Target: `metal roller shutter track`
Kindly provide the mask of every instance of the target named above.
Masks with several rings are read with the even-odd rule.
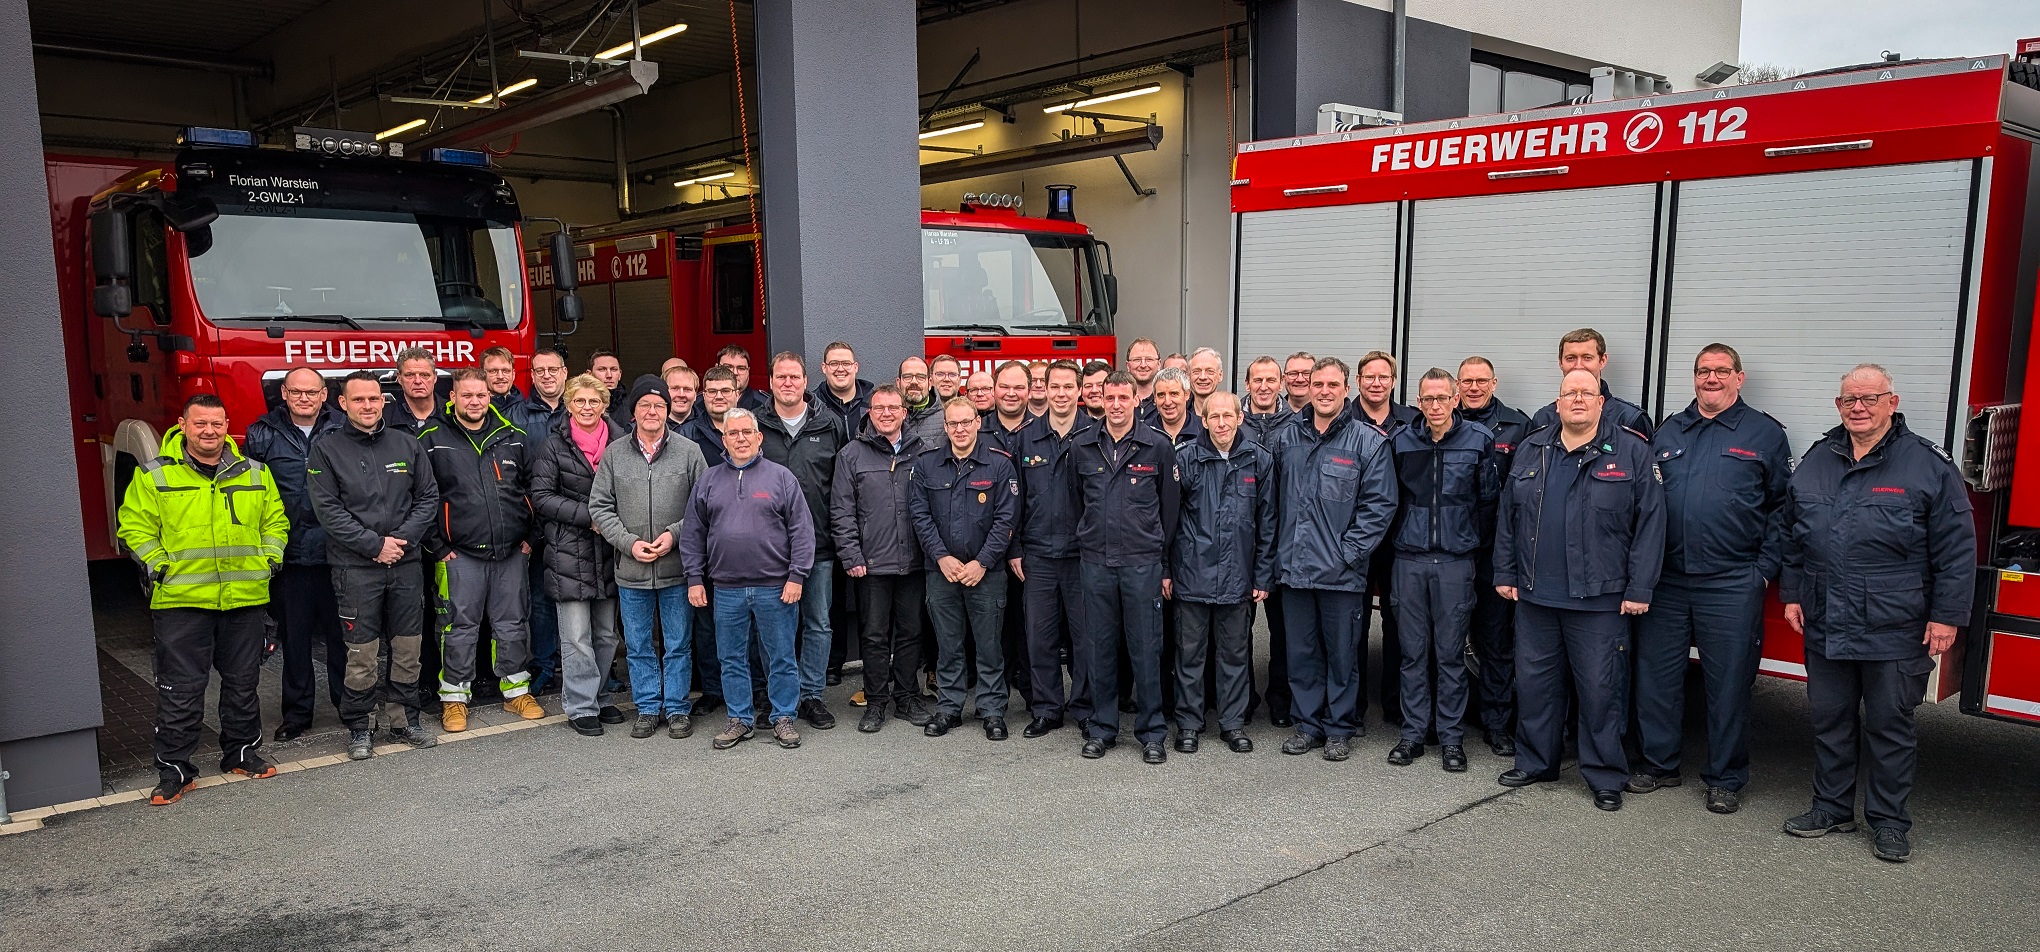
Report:
[[[1298,350],[1345,359],[1349,365],[1363,352],[1390,346],[1396,266],[1396,204],[1373,204],[1246,213],[1242,217],[1238,276],[1238,351],[1231,363],[1238,368],[1263,353],[1281,359]]]
[[[1607,337],[1610,359],[1603,377],[1616,396],[1642,404],[1656,197],[1655,184],[1418,201],[1414,213],[1409,325],[1400,384],[1411,398],[1420,375],[1433,366],[1456,372],[1460,359],[1477,354],[1494,362],[1501,400],[1529,414],[1554,400],[1558,391],[1557,342],[1566,331],[1591,326]]]
[[[1839,423],[1833,402],[1841,375],[1860,362],[1879,362],[1894,374],[1909,428],[1939,445],[1945,442],[1961,297],[1972,166],[1965,161],[1772,175],[1687,183],[1680,190],[1668,332],[1666,407],[1683,407],[1691,398],[1689,364],[1700,347],[1717,340],[1738,348],[1748,375],[1744,399],[1785,423],[1796,455]]]

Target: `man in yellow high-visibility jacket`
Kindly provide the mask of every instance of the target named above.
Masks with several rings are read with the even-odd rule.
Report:
[[[205,690],[214,667],[220,672],[219,730],[223,756],[220,770],[260,778],[274,776],[276,770],[255,752],[262,739],[257,689],[264,647],[269,578],[281,563],[290,525],[272,475],[263,464],[242,457],[227,435],[227,411],[216,395],[200,394],[188,399],[178,425],[165,434],[159,455],[136,470],[118,514],[120,538],[142,568],[149,591],[155,637],[154,660],[158,699],[153,751],[161,779],[150,801],[157,806],[174,802],[190,789],[199,772],[189,761],[200,741]]]

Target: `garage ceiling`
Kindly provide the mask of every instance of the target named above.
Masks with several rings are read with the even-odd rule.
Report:
[[[229,54],[255,43],[279,28],[332,0],[113,0],[28,0],[32,29],[36,40],[81,42],[138,48],[137,39],[146,37],[150,52]]]
[[[264,44],[303,16],[347,11],[353,0],[29,0],[32,31],[37,42],[201,60],[265,61],[286,52]],[[387,48],[349,48],[350,58],[376,66],[344,72],[318,88],[256,90],[256,127],[291,125],[337,97],[347,107],[369,103],[384,95],[468,99],[489,91],[489,71],[474,59],[485,33],[480,0],[431,0],[446,10],[471,9],[472,16],[440,16],[440,22],[457,25],[437,36],[420,35],[417,23],[376,34]],[[629,41],[628,0],[494,0],[498,80],[505,86],[525,77],[537,77],[542,88],[568,82],[570,66],[563,62],[520,58],[517,49],[562,52],[599,12],[607,12],[570,51],[581,56]],[[732,60],[730,10],[727,0],[639,0],[639,23],[644,34],[681,21],[689,29],[644,48],[643,56],[660,64],[660,85],[671,85],[728,72]],[[735,3],[737,32],[747,61],[753,54],[751,0]],[[431,108],[385,103],[382,113],[401,118],[429,113]]]

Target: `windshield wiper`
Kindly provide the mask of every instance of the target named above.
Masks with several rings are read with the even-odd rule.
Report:
[[[217,318],[216,320],[235,321],[257,321],[270,323],[292,321],[344,325],[358,331],[365,330],[364,326],[354,319],[344,315],[334,314],[290,314],[286,315],[261,316],[249,315]]]
[[[946,325],[927,325],[924,330],[955,330],[1002,334],[1006,333],[1008,329],[1005,325],[983,324],[948,324]]]
[[[1014,325],[1014,329],[1026,330],[1039,330],[1065,333],[1074,335],[1081,333],[1081,328],[1065,323],[1050,324]]]

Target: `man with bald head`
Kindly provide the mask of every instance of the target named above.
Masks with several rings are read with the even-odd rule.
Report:
[[[1564,738],[1568,680],[1577,693],[1579,765],[1599,810],[1619,811],[1629,767],[1624,749],[1631,616],[1648,612],[1659,579],[1665,539],[1664,495],[1645,438],[1603,416],[1605,397],[1595,374],[1582,368],[1564,375],[1556,403],[1559,425],[1533,432],[1516,451],[1501,493],[1495,531],[1494,582],[1497,594],[1516,603],[1519,725],[1515,766],[1497,779],[1503,786],[1518,787],[1558,780]]]
[[[1910,859],[1908,801],[1916,765],[1915,707],[1921,703],[1935,658],[1947,651],[1970,618],[1976,568],[1976,536],[1967,489],[1955,466],[1938,447],[1906,426],[1895,381],[1883,367],[1862,363],[1842,378],[1836,404],[1841,421],[1808,450],[1791,475],[1784,511],[1784,547],[1780,591],[1787,622],[1804,635],[1808,699],[1815,738],[1816,765],[1811,810],[1784,822],[1785,833],[1808,838],[1853,830],[1859,770],[1863,776],[1865,817],[1873,829],[1872,855],[1895,863]]]

